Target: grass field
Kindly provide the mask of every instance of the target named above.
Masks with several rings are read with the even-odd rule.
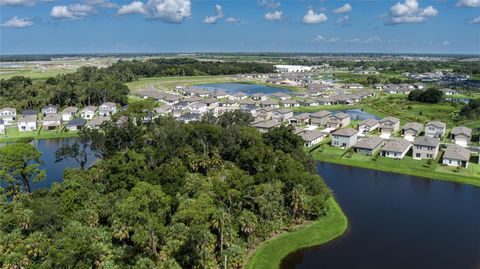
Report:
[[[330,207],[329,213],[325,216],[307,226],[303,226],[291,232],[280,235],[261,244],[256,250],[247,264],[246,268],[251,269],[275,269],[279,268],[282,259],[290,253],[300,249],[323,244],[340,236],[348,229],[348,221],[340,207],[332,197],[329,201]]]
[[[458,171],[453,167],[442,166],[436,161],[429,165],[427,160],[415,160],[411,157],[407,156],[401,160],[397,160],[382,157],[374,158],[356,153],[349,157],[341,155],[347,150],[332,147],[328,145],[324,145],[311,153],[314,159],[326,162],[354,166],[383,171],[419,176],[434,179],[438,179],[480,186],[480,164],[474,163],[470,163],[468,168],[463,168]],[[439,160],[441,154],[439,154]]]
[[[70,69],[67,70],[63,69],[51,69],[46,71],[42,71],[34,69],[2,69],[4,68],[0,69],[0,79],[8,79],[14,76],[22,76],[31,78],[33,80],[44,80],[50,77],[52,77],[56,76],[60,74],[71,73],[75,71],[76,70]],[[2,73],[5,72],[7,73]]]
[[[128,83],[126,84],[130,90],[134,91],[145,88],[151,86],[164,90],[172,90],[178,85],[190,85],[199,84],[218,83],[235,82],[239,82],[232,76],[190,76],[186,77],[161,77],[145,78],[141,78],[137,81]]]
[[[6,142],[15,141],[23,138],[42,139],[64,138],[71,137],[77,137],[79,133],[72,131],[60,131],[58,130],[46,131],[42,129],[36,131],[30,132],[19,132],[17,126],[13,127],[6,127],[6,133],[0,136],[0,142]]]

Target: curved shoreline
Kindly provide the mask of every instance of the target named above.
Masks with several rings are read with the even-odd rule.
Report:
[[[248,269],[278,269],[282,261],[286,256],[295,251],[304,248],[321,245],[338,238],[346,232],[348,228],[348,219],[335,199],[333,197],[329,199],[330,212],[316,221],[307,225],[302,226],[295,230],[278,236],[263,242],[256,248],[245,267]]]

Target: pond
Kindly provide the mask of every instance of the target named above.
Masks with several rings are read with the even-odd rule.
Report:
[[[232,83],[220,83],[216,84],[208,84],[196,85],[196,87],[202,88],[213,91],[217,90],[221,90],[231,94],[234,94],[238,92],[242,92],[248,95],[251,95],[257,93],[262,93],[268,95],[279,92],[286,93],[290,93],[291,91],[285,88],[268,86],[264,85],[254,84]]]
[[[447,182],[426,180],[418,177],[324,163],[319,163],[317,167],[318,172],[333,190],[338,201],[349,219],[350,230],[343,236],[326,245],[300,250],[289,255],[282,262],[281,269],[322,268],[347,268],[430,269],[453,269],[457,268],[470,269],[478,269],[480,265],[480,188]]]

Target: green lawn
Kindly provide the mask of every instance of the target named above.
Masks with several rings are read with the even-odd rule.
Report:
[[[364,106],[360,104],[357,105],[325,105],[313,106],[303,107],[305,106],[294,107],[291,109],[295,112],[306,112],[311,113],[316,112],[322,110],[326,110],[330,111],[335,110],[341,110],[356,109],[361,108]]]
[[[57,130],[47,131],[43,130],[43,129],[31,132],[19,132],[17,126],[13,127],[6,127],[6,133],[0,136],[0,142],[5,142],[14,141],[18,140],[22,138],[43,139],[63,138],[72,137],[77,137],[79,132],[71,131],[61,131]]]
[[[395,160],[390,158],[380,157],[374,158],[355,153],[350,157],[347,156],[341,157],[346,150],[332,147],[328,145],[325,145],[311,153],[314,158],[321,161],[333,163],[360,167],[390,172],[419,176],[434,179],[438,179],[480,186],[480,164],[474,163],[470,163],[468,168],[462,168],[458,172],[456,168],[439,165],[438,160],[429,165],[427,160],[415,160],[411,157],[407,156],[401,160]],[[439,160],[441,154],[439,154]]]
[[[0,79],[8,79],[14,76],[22,76],[31,78],[33,80],[44,80],[50,77],[53,77],[62,74],[75,72],[75,70],[71,69],[51,69],[44,71],[42,71],[34,69],[0,69]],[[1,72],[6,72],[4,73]]]
[[[235,82],[239,82],[232,76],[186,76],[184,77],[161,77],[145,78],[141,78],[137,81],[126,83],[130,90],[134,91],[145,88],[151,86],[164,90],[172,90],[178,85],[190,85],[199,84],[218,83]]]
[[[308,247],[320,245],[332,240],[342,235],[348,229],[348,221],[340,207],[332,197],[329,201],[330,207],[329,213],[323,217],[309,225],[300,227],[299,229],[281,235],[263,243],[258,247],[247,264],[246,268],[251,269],[275,269],[279,268],[281,262],[284,257],[297,250]]]

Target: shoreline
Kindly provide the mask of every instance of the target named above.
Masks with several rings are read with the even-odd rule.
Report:
[[[301,225],[293,230],[273,237],[262,242],[253,249],[247,259],[244,268],[249,269],[278,269],[283,259],[292,253],[301,249],[325,244],[336,239],[345,234],[349,226],[347,217],[333,196],[328,201],[330,209],[326,216],[321,217],[317,220],[304,225]]]
[[[337,165],[350,166],[379,171],[414,176],[421,177],[430,180],[439,180],[456,183],[471,185],[476,187],[480,187],[480,177],[477,178],[461,175],[448,174],[434,171],[428,172],[411,170],[407,170],[401,166],[390,166],[386,167],[373,161],[367,162],[354,161],[346,159],[324,158],[318,156],[312,155],[313,159],[321,162],[337,164]]]
[[[62,132],[60,133],[43,133],[39,135],[26,135],[11,137],[5,137],[3,134],[0,138],[0,143],[13,142],[14,142],[18,141],[22,139],[43,140],[53,139],[70,138],[75,138],[79,136],[78,132]]]

